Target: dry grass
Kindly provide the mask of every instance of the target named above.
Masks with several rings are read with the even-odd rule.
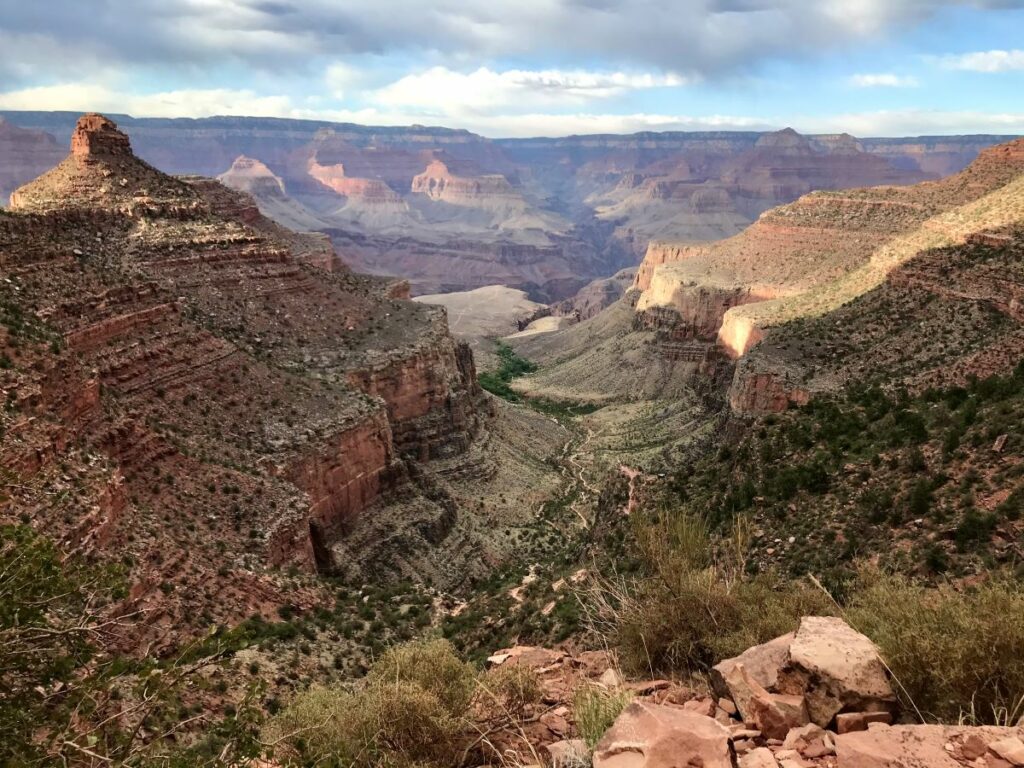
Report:
[[[744,520],[739,520],[717,558],[712,556],[713,549],[705,521],[678,512],[662,516],[659,520],[639,523],[637,534],[643,559],[651,574],[638,580],[604,579],[595,589],[589,602],[589,616],[594,630],[613,639],[625,669],[641,673],[702,673],[720,660],[797,628],[801,615],[834,613],[832,602],[816,588],[769,574],[749,576],[745,573],[748,527]]]
[[[272,719],[264,731],[263,741],[274,746],[275,757],[289,764],[308,764],[362,768],[380,768],[384,766],[443,765],[458,751],[458,741],[465,731],[465,715],[475,687],[475,674],[472,667],[460,661],[446,641],[418,641],[391,649],[374,665],[364,685],[356,689],[314,687],[300,694],[280,713]]]
[[[534,669],[518,664],[507,664],[490,670],[482,681],[481,687],[490,694],[503,711],[511,713],[521,713],[527,705],[540,703],[543,693],[538,675]]]
[[[946,722],[966,721],[998,724],[1018,720],[1024,711],[1024,592],[1019,585],[996,578],[974,588],[958,591],[949,584],[930,589],[898,577],[866,572],[847,615],[852,625],[872,638],[905,690],[901,693],[928,719]]]
[[[579,737],[583,739],[589,749],[593,750],[600,739],[633,698],[631,693],[625,690],[607,688],[593,684],[585,684],[575,692],[573,703],[573,711]]]

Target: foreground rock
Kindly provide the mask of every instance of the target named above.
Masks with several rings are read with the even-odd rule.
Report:
[[[674,766],[700,766],[704,768],[732,768],[732,753],[729,742],[729,732],[724,726],[708,716],[664,705],[635,702],[628,706],[602,738],[595,749],[593,759],[593,768],[670,768]]]
[[[788,665],[782,672],[779,685],[782,692],[805,694],[812,721],[822,726],[827,726],[840,711],[895,711],[896,698],[877,648],[871,640],[854,630],[842,619],[831,617],[805,617],[790,646]]]
[[[741,656],[723,661],[712,670],[712,682],[718,694],[734,701],[743,719],[778,738],[778,732],[810,722],[822,727],[830,726],[840,713],[859,713],[859,718],[844,718],[844,727],[852,729],[896,713],[896,697],[876,647],[868,638],[854,630],[841,619],[832,617],[804,617],[796,634],[788,634],[747,650]],[[802,721],[799,712],[801,706],[806,708],[807,718]],[[868,715],[861,713],[886,713]]]
[[[866,731],[841,735],[836,738],[836,750],[839,768],[960,768],[964,766],[977,766],[981,768],[1013,768],[1024,765],[1024,729],[1018,728],[946,726],[936,725],[906,725],[896,726],[874,725]]]

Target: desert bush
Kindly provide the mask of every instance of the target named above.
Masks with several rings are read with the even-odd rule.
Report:
[[[497,705],[505,712],[514,716],[522,711],[526,706],[541,702],[542,692],[539,677],[534,669],[518,664],[505,664],[489,671],[480,683],[485,706],[490,707],[492,703]]]
[[[363,685],[355,689],[313,687],[302,693],[268,723],[262,740],[275,746],[276,757],[295,763],[358,768],[423,765],[447,763],[456,749],[455,743],[463,730],[464,718],[474,688],[475,676],[472,667],[460,661],[447,641],[421,640],[388,649],[372,667]]]
[[[373,664],[369,676],[371,683],[401,682],[412,683],[437,696],[452,716],[461,716],[468,707],[476,686],[476,673],[472,665],[460,660],[451,644],[444,639],[422,639],[391,647]]]
[[[725,658],[797,628],[801,615],[833,613],[833,602],[813,585],[784,579],[772,573],[748,574],[746,566],[749,532],[744,518],[737,519],[731,536],[713,548],[707,525],[699,518],[682,513],[638,524],[637,541],[650,574],[637,580],[600,583],[592,596],[590,615],[597,631],[611,635],[618,649],[623,666],[635,672],[701,672]]]
[[[592,684],[585,684],[575,691],[573,702],[573,713],[579,735],[584,741],[589,749],[593,750],[600,739],[633,698],[627,690],[608,689]]]
[[[848,612],[849,622],[876,642],[901,685],[904,703],[912,712],[915,707],[926,719],[955,723],[965,711],[980,722],[1000,721],[999,711],[1013,711],[1024,695],[1024,593],[1014,583],[996,578],[974,588],[959,592],[947,583],[931,589],[901,577],[865,571]]]

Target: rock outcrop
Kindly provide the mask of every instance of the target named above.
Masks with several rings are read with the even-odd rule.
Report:
[[[251,199],[207,179],[172,179],[133,157],[127,137],[108,119],[90,114],[79,122],[68,159],[15,194],[12,213],[0,212],[0,262],[5,270],[4,311],[18,317],[2,338],[10,364],[2,375],[18,406],[5,413],[0,463],[17,477],[19,490],[2,506],[2,516],[23,515],[58,541],[85,551],[129,556],[134,564],[132,599],[148,619],[132,635],[161,649],[206,621],[233,621],[303,596],[285,597],[270,566],[289,564],[326,572],[391,561],[391,568],[435,567],[439,582],[481,569],[479,530],[464,517],[449,485],[466,479],[482,494],[493,471],[488,459],[492,409],[477,384],[471,351],[450,337],[443,311],[395,298],[394,282],[356,276],[332,263],[333,253],[322,236],[292,233],[261,217]],[[48,483],[76,474],[80,491],[58,506],[49,501]],[[388,538],[360,536],[360,549],[340,556],[336,545],[385,521],[392,527]],[[382,555],[396,541],[406,549],[401,559]]]
[[[670,766],[701,766],[705,768],[732,768],[733,763],[728,730],[721,724],[706,715],[661,705],[636,702],[626,708],[596,746],[593,757],[593,768],[666,768]]]

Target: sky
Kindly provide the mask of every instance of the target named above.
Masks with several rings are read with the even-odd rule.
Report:
[[[1024,134],[1024,0],[485,0],[477,3],[452,0],[0,0],[0,109],[96,111],[166,117],[241,115],[308,118],[378,125],[441,125],[498,137],[637,132],[647,130],[764,130],[791,126],[802,132],[847,132],[860,136],[978,133]]]

